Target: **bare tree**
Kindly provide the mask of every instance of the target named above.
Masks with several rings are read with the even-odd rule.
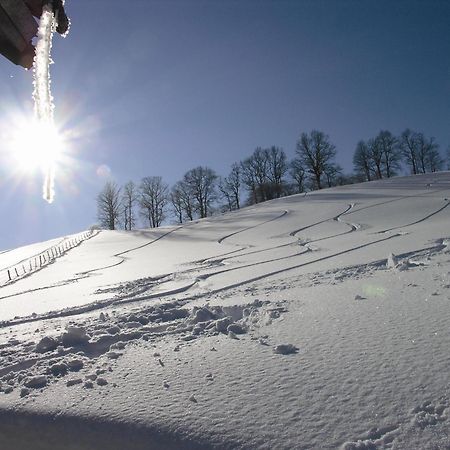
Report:
[[[333,160],[336,154],[336,150],[334,145],[330,143],[328,136],[321,131],[313,130],[309,135],[306,133],[302,133],[297,143],[297,147],[296,152],[302,164],[305,168],[313,177],[317,189],[322,189],[322,176],[324,173],[325,169],[333,164]]]
[[[398,142],[396,137],[392,135],[392,133],[386,130],[382,130],[375,139],[378,140],[383,156],[383,161],[385,173],[387,178],[394,176],[399,168],[400,156],[398,149]]]
[[[266,149],[259,147],[255,149],[252,155],[241,162],[242,181],[249,193],[249,203],[254,204],[282,196],[284,191],[285,176],[288,170],[288,165],[285,153],[281,148],[274,146]]]
[[[226,210],[231,211],[234,209],[233,205],[233,201],[231,193],[228,189],[226,182],[226,177],[219,177],[217,185],[218,190],[221,198],[225,199],[226,201]]]
[[[421,133],[417,133],[418,151],[418,167],[419,172],[424,173],[428,171],[434,172],[441,169],[444,162],[439,152],[439,145],[434,141],[436,140],[432,137],[428,139]]]
[[[353,158],[353,163],[354,169],[357,174],[362,174],[367,181],[371,181],[372,177],[372,173],[374,170],[369,148],[367,143],[361,140],[357,144],[357,146]]]
[[[180,224],[183,220],[185,218],[192,221],[194,218],[194,199],[188,185],[183,181],[179,181],[172,187],[171,194],[171,201],[173,209],[178,218]]]
[[[136,223],[134,212],[134,208],[136,203],[138,199],[138,191],[134,181],[130,181],[124,185],[123,190],[122,197],[122,201],[124,216],[124,226],[125,230],[131,230],[135,227]]]
[[[269,199],[267,195],[268,175],[268,158],[267,152],[260,147],[257,147],[250,158],[252,168],[253,168],[257,185],[257,193],[259,197],[260,201],[265,201]]]
[[[306,173],[301,160],[298,158],[291,160],[289,173],[295,183],[296,188],[295,191],[297,193],[303,193],[305,190],[305,185]]]
[[[168,199],[168,186],[163,182],[161,177],[157,176],[143,178],[140,185],[140,189],[139,204],[141,209],[141,213],[148,221],[151,228],[155,228],[160,226],[165,218],[165,209]]]
[[[375,175],[377,179],[383,179],[383,150],[380,141],[377,139],[371,138],[367,143],[369,151],[370,159],[374,166],[375,171]]]
[[[179,224],[183,223],[184,215],[184,210],[183,206],[182,195],[180,191],[177,187],[177,185],[173,186],[170,192],[170,202],[172,206],[172,210]]]
[[[240,208],[240,201],[241,179],[241,167],[238,163],[233,163],[230,173],[227,177],[220,178],[218,184],[218,188],[223,198],[226,199],[229,211]]]
[[[115,182],[108,181],[97,197],[97,215],[100,225],[111,230],[116,229],[121,211],[120,206],[121,206],[120,197],[120,189]]]
[[[436,143],[436,146],[432,146],[429,150],[426,160],[427,166],[431,172],[441,171],[443,167],[445,162],[441,155],[439,151],[438,145]]]
[[[358,176],[356,176],[353,174],[338,173],[335,180],[335,185],[340,186],[342,186],[361,182],[361,181]]]
[[[413,174],[418,174],[418,148],[419,144],[418,139],[418,134],[410,129],[407,129],[403,131],[399,140],[399,146],[403,157],[406,163],[410,167]]]
[[[258,193],[257,182],[255,174],[253,167],[253,163],[251,158],[248,158],[241,162],[241,166],[242,180],[248,191],[250,195],[247,203],[253,204],[257,204],[259,201]]]
[[[284,177],[288,170],[287,158],[285,153],[280,147],[273,146],[265,150],[267,162],[267,177],[270,183],[265,196],[272,198],[280,198],[283,192]]]
[[[227,184],[230,192],[234,200],[233,200],[236,210],[240,208],[241,182],[242,182],[241,177],[241,166],[237,163],[233,163],[230,174],[227,178]]]
[[[270,183],[268,175],[269,167],[268,154],[267,150],[263,150],[261,147],[257,147],[249,158],[245,159],[242,164],[243,180],[247,187],[251,196],[249,200],[252,203],[257,203],[265,201],[271,198],[268,194],[269,183]]]
[[[328,187],[332,187],[338,185],[340,181],[341,183],[341,178],[343,170],[341,166],[335,164],[325,165],[324,172]]]
[[[188,171],[183,178],[183,182],[194,200],[194,206],[202,219],[210,215],[212,203],[216,198],[216,182],[217,176],[213,170],[207,167],[199,166]]]

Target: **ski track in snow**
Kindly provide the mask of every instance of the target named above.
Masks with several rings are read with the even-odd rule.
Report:
[[[229,238],[261,226],[265,224],[270,223],[283,217],[290,213],[287,209],[280,214],[275,217],[259,223],[255,225],[251,226],[245,228],[226,235],[218,239],[217,241],[220,245],[227,239]],[[191,264],[200,263],[205,263],[214,260],[214,262],[219,258],[223,257],[228,255],[238,253],[252,246],[246,245],[248,246],[241,246],[241,248],[228,252],[220,254],[214,256],[199,260],[190,262]],[[279,248],[278,246],[273,248]]]
[[[274,246],[237,255],[234,254],[247,249],[251,246],[244,246],[240,249],[229,252],[197,261],[200,263],[222,263],[223,261],[240,257],[252,255],[283,248],[296,245],[299,241],[292,241],[294,242]],[[345,223],[347,223],[341,220],[343,213],[306,226],[291,232],[288,235],[294,237],[297,233],[306,229],[309,229],[326,222],[333,220]],[[286,210],[282,214],[272,219],[263,222],[254,226],[237,231],[219,239],[217,243],[222,243],[225,239],[246,231],[252,229],[281,218],[285,216],[290,211]],[[349,224],[351,228],[349,231],[309,241],[307,242],[310,243],[316,242],[347,234],[356,230],[359,228],[355,225]],[[344,212],[344,213],[352,208],[350,204]],[[231,254],[234,256],[227,256]]]
[[[27,293],[56,288],[67,284],[72,283],[91,275],[98,271],[115,267],[123,263],[126,259],[121,256],[151,245],[184,227],[179,226],[144,244],[137,246],[131,248],[112,255],[112,257],[121,258],[116,263],[81,272],[76,277],[66,280],[54,285],[23,291],[1,297],[0,300],[13,297]],[[150,297],[146,296],[146,299],[178,294],[186,291],[197,284],[200,279],[205,279],[213,275],[214,274],[206,274],[197,278],[192,282],[187,285],[175,289],[171,289],[162,293],[156,293]],[[106,307],[119,301],[119,299],[108,299],[103,301],[99,304],[98,302],[88,305],[84,305],[75,311],[79,311],[83,313]],[[285,216],[289,212],[286,210],[277,216],[261,223],[238,231],[219,239],[219,244],[229,237],[271,222]],[[70,309],[59,312],[49,312],[48,318],[63,317],[78,314]],[[257,263],[256,265],[292,257],[297,255],[290,256]],[[13,323],[26,323],[30,321],[39,320],[35,318],[30,320],[24,319]],[[161,275],[159,278],[166,278],[174,275],[174,273]],[[147,285],[140,290],[144,293],[148,287]],[[197,270],[191,269],[182,273],[188,273]],[[135,292],[132,296],[138,296],[141,292]],[[246,265],[245,267],[249,267],[253,265]],[[232,270],[236,270],[239,268],[233,268]],[[124,300],[129,296],[124,296]],[[40,317],[40,321],[45,317]]]
[[[313,260],[303,263],[292,266],[288,268],[283,269],[270,272],[264,274],[256,277],[250,278],[240,282],[232,284],[216,289],[208,291],[208,295],[217,293],[225,291],[251,283],[270,277],[281,274],[284,274],[292,270],[298,269],[307,266],[343,255],[364,248],[392,239],[402,235],[398,234],[391,236],[368,243],[353,247],[342,251]],[[199,294],[200,297],[206,294]],[[194,296],[193,298],[198,298],[198,296]]]
[[[340,217],[352,209],[352,205],[348,205],[346,209],[338,215],[328,218],[322,220],[306,226],[300,228],[293,231],[289,233],[290,236],[294,236],[300,232],[305,230],[327,222],[331,220],[338,221]]]
[[[191,282],[186,285],[177,288],[164,291],[159,291],[149,295],[141,296],[139,295],[148,290],[148,286],[144,286],[141,290],[130,295],[118,298],[107,299],[100,302],[96,302],[79,307],[66,309],[61,311],[50,312],[42,316],[41,315],[0,323],[0,326],[10,326],[14,324],[22,324],[40,320],[71,316],[105,308],[115,304],[145,301],[157,298],[161,298],[187,292],[201,281],[203,281],[218,275],[264,264],[290,259],[311,252],[307,245],[301,245],[306,248],[304,251],[293,255],[270,259],[223,270],[199,275]],[[55,285],[45,287],[21,292],[2,297],[0,299],[10,298],[19,295],[40,290],[45,290],[59,287],[70,282],[75,282],[98,271],[118,266],[126,260],[120,256],[150,245],[178,230],[184,227],[178,227],[149,242],[112,255],[114,257],[120,258],[118,262],[79,273],[80,276],[62,282]],[[287,209],[280,214],[270,219],[227,235],[219,239],[217,243],[222,243],[225,239],[272,222],[281,218],[289,214]],[[339,221],[341,214],[307,226],[302,229],[311,228],[319,224],[330,220]],[[281,248],[294,243],[274,247],[254,252],[255,253],[272,250],[276,248]],[[186,274],[198,271],[198,269],[193,268],[180,273]],[[159,278],[167,278],[179,272],[169,274],[165,274]],[[244,281],[238,284],[240,286],[255,281],[253,279],[246,282]],[[353,206],[349,204],[345,211],[349,211]],[[352,227],[352,229],[344,233],[344,235],[357,229]],[[333,237],[335,235],[319,239],[317,241],[326,239]],[[221,288],[217,293],[228,289],[226,288]],[[297,265],[292,268],[302,267],[304,265]],[[203,260],[207,261],[220,255]],[[316,241],[310,241],[306,244],[312,243]],[[198,298],[197,295],[191,298]],[[229,288],[237,287],[234,285]],[[264,276],[258,278],[264,278]]]
[[[428,197],[433,194],[437,194],[441,192],[445,192],[448,191],[448,188],[441,189],[435,190],[422,194],[410,195],[403,195],[396,198],[390,200],[384,201],[354,209],[345,215],[350,215],[369,209],[379,206],[383,206],[392,203],[407,199],[424,197]]]
[[[288,214],[289,212],[288,210],[284,210],[282,214],[253,226],[250,226],[245,228],[229,234],[220,238],[216,241],[220,244],[225,240],[231,237],[249,230],[253,229],[280,219]]]
[[[16,321],[8,321],[0,324],[1,327],[60,317],[68,317],[109,307],[116,304],[123,304],[132,303],[167,297],[187,292],[198,285],[202,281],[207,280],[215,276],[248,268],[302,256],[310,251],[307,245],[345,235],[359,230],[358,224],[345,222],[342,217],[362,210],[384,205],[415,196],[404,196],[396,199],[381,202],[353,211],[355,204],[349,204],[341,213],[313,223],[287,233],[292,237],[304,230],[313,228],[327,222],[339,222],[347,225],[351,228],[344,232],[308,241],[300,245],[307,249],[302,252],[277,258],[268,259],[213,272],[208,272],[195,276],[192,281],[179,287],[143,295],[148,290],[149,286],[143,286],[140,290],[125,296],[116,297],[83,305],[79,307],[69,308],[59,311],[53,311],[43,315],[22,318]],[[223,292],[252,283],[266,278],[284,273],[346,254],[403,235],[399,233],[388,237],[367,243],[303,263],[293,265],[282,270],[272,271],[215,289],[211,290],[206,293],[195,294],[185,298],[186,301],[200,298],[206,295],[211,295]],[[44,290],[59,287],[70,282],[75,282],[98,271],[107,269],[123,263],[126,259],[121,256],[148,246],[184,227],[179,226],[144,244],[120,252],[111,256],[121,259],[116,263],[79,273],[80,277],[66,280],[56,285],[41,288]],[[268,251],[294,245],[295,242],[221,259],[216,259],[219,255],[198,261],[208,262],[219,265],[225,260]],[[225,239],[272,222],[289,214],[287,209],[280,214],[270,219],[219,238],[217,242],[222,244]],[[376,234],[410,226],[421,223],[447,208],[449,201],[444,206],[418,220]],[[197,267],[162,275],[160,279],[169,278],[175,275],[187,275],[198,271]],[[31,291],[25,291],[0,298],[9,298]],[[164,283],[153,285],[151,287],[161,287]],[[233,253],[244,250],[240,249],[232,252]],[[435,191],[423,195],[439,192]]]
[[[308,241],[304,244],[310,244],[338,237],[359,230],[358,224],[348,223],[342,220],[342,216],[352,214],[360,211],[419,196],[408,195],[356,209],[354,204],[349,204],[344,211],[339,214],[305,226],[290,232],[289,235],[293,237],[300,232],[330,221],[335,221],[347,224],[351,230]],[[308,252],[308,248],[306,251],[293,255],[271,259],[212,273],[208,273],[200,276],[186,286],[156,294],[150,297],[145,297],[146,299],[166,296],[184,292],[195,286],[198,282],[219,274],[263,264],[292,258]],[[59,287],[70,282],[75,282],[90,274],[120,265],[126,260],[120,256],[143,248],[152,244],[184,227],[180,226],[146,243],[126,250],[111,256],[121,258],[118,262],[80,273],[80,277],[69,279],[55,285],[37,289],[35,290],[44,290]],[[271,251],[297,244],[294,242],[271,247],[266,249],[258,250],[237,255],[233,254],[243,251],[250,246],[197,261],[201,263],[211,263],[220,264],[226,260]],[[290,212],[287,209],[275,217],[257,224],[226,235],[218,239],[218,243],[223,243],[224,240],[236,235],[261,226],[279,219],[286,215]],[[447,202],[444,206],[433,212],[425,217],[418,220],[401,226],[395,227],[377,232],[374,234],[380,234],[402,228],[408,227],[422,222],[432,217],[446,208],[450,202]],[[13,297],[25,293],[34,291],[33,289],[2,297],[0,299]],[[421,196],[427,196],[445,191],[445,189],[431,191]],[[107,300],[104,305],[108,306],[113,302]],[[194,272],[196,269],[191,269],[182,273]],[[302,265],[292,267],[295,268],[302,267]],[[174,274],[166,274],[165,277]],[[264,276],[256,278],[258,279],[263,278]],[[144,287],[141,291],[145,291]]]
[[[131,248],[113,255],[111,256],[119,258],[119,261],[110,265],[104,266],[78,273],[77,276],[67,279],[55,284],[18,292],[0,297],[0,300],[16,297],[24,294],[52,289],[64,286],[70,283],[74,283],[91,275],[98,271],[118,266],[123,263],[126,259],[120,256],[148,246],[154,243],[180,229],[181,227],[176,228],[144,244],[137,246]],[[49,318],[62,317],[73,314],[66,314],[62,311],[60,315],[58,312],[49,312]],[[88,309],[84,309],[83,307],[79,310],[83,313],[98,308]],[[106,300],[103,304],[106,306],[112,303],[114,300]],[[25,277],[23,277],[13,281],[19,281]],[[31,272],[29,276],[33,275],[36,272]],[[91,236],[91,237],[99,235],[97,234]],[[27,323],[19,321],[18,323]],[[46,266],[41,267],[45,268]]]
[[[120,265],[127,260],[119,257],[123,254],[131,253],[131,252],[142,248],[152,244],[156,242],[177,230],[182,227],[178,227],[178,228],[170,231],[142,245],[128,249],[122,252],[112,255],[112,257],[120,258],[118,262],[86,271],[80,272],[77,274],[78,276],[65,280],[53,285],[45,286],[33,289],[31,289],[0,297],[0,300],[13,297],[24,294],[38,291],[51,289],[56,288],[72,283],[76,282],[87,277],[96,272],[101,270],[105,270]],[[31,275],[36,272],[32,272]]]
[[[390,228],[380,231],[379,231],[375,234],[382,234],[391,231],[408,227],[421,223],[427,220],[435,215],[440,213],[450,205],[450,201],[446,201],[445,205],[435,211],[416,221],[403,225]]]
[[[227,269],[222,271],[203,274],[198,276],[191,283],[176,288],[144,295],[138,295],[147,291],[147,286],[143,287],[141,292],[135,293],[122,297],[116,297],[79,306],[28,317],[24,317],[14,320],[0,322],[0,328],[2,328],[50,319],[74,316],[107,308],[115,305],[137,303],[154,299],[160,299],[182,293],[186,293],[200,282],[221,274],[242,269],[276,261],[280,259],[285,259],[309,253],[308,250],[299,254],[272,260],[259,262],[235,268]],[[250,284],[260,280],[284,273],[327,260],[389,240],[403,235],[396,234],[391,236],[344,250],[342,251],[283,269],[264,273],[259,276],[246,279],[239,282],[228,285],[215,289],[208,290],[206,293],[198,293],[181,299],[185,302],[220,293]],[[429,249],[440,249],[442,245],[438,245]],[[372,265],[369,263],[360,265],[366,267]],[[418,250],[411,253],[414,254],[421,252],[423,250]],[[173,274],[167,274],[160,278],[164,278]]]
[[[178,227],[173,229],[150,241],[141,245],[137,246],[131,248],[112,255],[115,258],[119,258],[119,261],[113,264],[105,266],[100,267],[79,273],[79,275],[88,275],[98,271],[103,270],[114,267],[123,263],[126,259],[121,256],[146,247],[157,242],[178,230],[179,230],[183,227]]]
[[[442,268],[449,269],[450,237],[442,235],[446,217],[442,213],[450,203],[426,205],[408,212],[407,224],[368,234],[367,227],[380,227],[380,221],[357,223],[345,220],[348,215],[371,208],[378,214],[378,207],[401,200],[449,191],[450,187],[421,195],[410,195],[356,208],[354,203],[347,204],[345,210],[291,231],[291,222],[284,223],[283,233],[273,237],[274,222],[284,217],[292,222],[291,209],[248,227],[242,227],[217,239],[217,231],[207,243],[226,245],[226,239],[238,235],[240,249],[201,259],[186,258],[165,272],[115,284],[110,269],[140,256],[144,262],[147,254],[131,254],[191,225],[194,233],[196,224],[175,228],[148,242],[108,256],[119,261],[83,272],[54,284],[5,295],[0,300],[31,292],[43,292],[88,278],[109,275],[112,283],[98,282],[95,294],[112,296],[95,302],[6,321],[0,323],[0,397],[18,408],[0,412],[3,424],[17,431],[17,422],[28,428],[37,419],[22,413],[42,401],[49,412],[52,440],[55,433],[64,436],[70,421],[59,423],[57,417],[77,413],[84,414],[86,401],[92,403],[96,412],[109,403],[111,415],[102,416],[126,436],[124,422],[143,419],[143,429],[152,430],[143,447],[154,444],[154,436],[167,436],[170,448],[338,448],[342,450],[367,450],[410,447],[416,438],[437,448],[449,448],[448,440],[436,441],[447,430],[450,405],[447,395],[438,395],[432,389],[446,382],[442,349],[435,359],[430,357],[429,365],[440,363],[441,371],[421,373],[414,368],[416,352],[426,344],[445,348],[446,330],[437,321],[424,328],[421,316],[444,304],[450,285]],[[386,280],[395,290],[383,302],[363,295],[369,277]],[[390,402],[380,405],[378,398],[386,387],[404,391]],[[164,418],[153,405],[163,405],[163,411],[175,412],[175,428],[164,428]],[[373,235],[421,224],[408,233],[397,232],[376,239]],[[411,282],[428,277],[433,290],[419,288]],[[296,240],[259,249],[270,238]],[[409,383],[415,384],[412,402],[402,404]],[[344,205],[334,198],[328,205],[335,213]],[[213,372],[205,362],[218,351]],[[184,401],[175,395],[182,385],[182,393],[193,387]],[[311,229],[311,239],[299,240],[297,234]],[[325,298],[315,297],[311,289],[317,284]],[[403,361],[396,377],[393,357]],[[312,243],[329,241],[329,248],[316,248]],[[281,339],[288,326],[296,332],[286,332],[292,344]],[[179,429],[188,434],[184,440],[177,442]],[[390,250],[396,251],[393,265],[388,264]],[[341,297],[334,298],[334,290],[340,282]],[[206,232],[214,231],[214,219],[206,225]],[[265,291],[267,300],[251,297]],[[237,298],[242,303],[227,305],[226,301]],[[244,364],[247,359],[254,361],[250,371]],[[261,364],[261,373],[254,373],[254,364]],[[294,296],[284,300],[284,288]],[[350,295],[354,303],[346,301],[341,295]],[[137,383],[135,372],[146,378]],[[167,249],[177,248],[169,238]],[[198,415],[201,426],[192,428]],[[190,368],[190,359],[196,359],[197,365]],[[84,431],[94,426],[87,420]],[[390,225],[402,222],[396,216]],[[245,424],[245,416],[256,420]],[[267,383],[269,391],[258,390]],[[258,228],[254,236],[245,233]],[[404,286],[411,286],[402,298]],[[155,247],[151,253],[165,250]],[[364,283],[354,283],[364,276]],[[409,369],[415,377],[408,379]],[[291,307],[297,311],[291,318]]]

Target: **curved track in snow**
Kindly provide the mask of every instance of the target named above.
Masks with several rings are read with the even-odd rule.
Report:
[[[285,211],[281,214],[275,217],[255,225],[251,226],[245,228],[234,232],[220,238],[216,241],[220,244],[221,243],[225,240],[231,237],[244,232],[261,226],[274,221],[280,219],[288,214],[290,212],[287,210],[283,210]]]
[[[430,218],[438,214],[448,207],[450,205],[450,201],[447,201],[445,205],[433,212],[429,214],[424,217],[413,222],[408,223],[403,225],[394,227],[379,231],[372,234],[380,234],[387,233],[387,232],[411,226],[424,222]]]
[[[126,250],[112,255],[114,257],[121,258],[117,262],[112,264],[100,267],[86,271],[80,272],[74,277],[62,281],[53,285],[40,287],[17,292],[7,295],[0,297],[0,300],[11,298],[25,294],[46,290],[52,289],[64,286],[68,284],[76,282],[91,275],[98,271],[108,269],[120,265],[127,259],[120,256],[150,245],[160,240],[170,234],[178,230],[183,227],[178,227],[146,243]]]
[[[208,295],[217,293],[258,281],[262,279],[277,275],[320,262],[346,254],[350,253],[357,250],[364,248],[401,236],[401,234],[396,234],[388,237],[360,245],[341,251],[309,261],[283,269],[278,270],[263,274],[255,277],[216,289],[209,291]]]
[[[7,326],[12,326],[42,320],[73,316],[106,308],[114,305],[136,303],[157,298],[162,298],[182,293],[186,293],[200,282],[219,274],[219,271],[214,273],[199,275],[188,284],[164,291],[156,292],[146,295],[128,298],[113,298],[80,306],[29,317],[25,317],[15,320],[7,321],[0,324],[0,328]],[[397,234],[356,246],[328,255],[278,270],[272,271],[234,283],[211,290],[205,293],[199,293],[183,298],[182,301],[188,301],[215,294],[252,283],[262,279],[288,272],[296,269],[308,266],[365,248],[401,236],[401,234]],[[237,270],[244,267],[232,268],[232,270]],[[260,262],[255,265],[263,264],[265,262]],[[250,267],[256,264],[251,264],[246,267]],[[300,256],[304,253],[292,256]],[[226,270],[220,273],[230,271]]]
[[[342,220],[342,216],[353,207],[353,203],[345,209],[345,211],[335,216],[330,217],[298,229],[289,233],[289,236],[294,237],[298,232],[312,228],[326,222],[334,220],[349,226],[351,230],[316,239],[305,242],[305,244],[317,242],[329,239],[350,233],[358,230],[359,226],[356,224],[346,222]],[[235,254],[250,247],[245,246],[241,249],[215,256],[199,261],[200,263],[211,262],[215,262],[219,263],[230,259],[262,253],[274,250],[297,245],[297,241],[293,241],[289,243],[282,244],[267,248],[234,255]],[[233,256],[228,255],[233,254]]]
[[[380,202],[362,207],[357,209],[354,209],[346,214],[346,215],[350,215],[358,212],[373,208],[377,206],[381,206],[399,201],[406,199],[424,197],[430,196],[432,194],[436,194],[440,192],[445,192],[449,190],[444,188],[445,189],[440,189],[427,192],[427,193],[415,195],[407,195],[399,196],[393,199],[385,201]]]
[[[311,252],[307,247],[305,251],[275,258],[262,258],[257,261],[213,271],[203,268],[190,268],[186,270],[181,270],[159,277],[159,281],[151,280],[152,284],[145,284],[126,294],[80,306],[31,317],[25,317],[16,321],[10,321],[8,325],[52,318],[71,316],[101,309],[118,304],[136,303],[157,298],[162,298],[188,292],[202,282],[219,275],[271,263],[296,258]],[[402,233],[397,233],[387,237],[364,243],[304,262],[300,262],[278,270],[273,270],[204,292],[195,293],[182,299],[184,301],[200,298],[256,282],[262,279],[277,275],[334,258],[399,237]],[[434,190],[421,195],[408,195],[362,207],[357,209],[354,204],[349,204],[343,211],[336,215],[307,225],[289,232],[288,236],[294,237],[300,232],[330,221],[339,222],[348,226],[350,230],[315,239],[300,245],[305,246],[312,243],[334,238],[354,232],[359,229],[359,225],[354,223],[343,220],[344,216],[368,209],[413,197],[426,196],[437,193],[443,190]],[[226,260],[272,251],[278,249],[295,245],[295,240],[294,242],[242,253],[249,246],[236,250],[189,263],[222,263]],[[121,264],[127,259],[124,255],[153,244],[183,227],[177,227],[146,243],[112,255],[120,260],[115,263],[80,273],[81,277]],[[288,214],[288,209],[277,216],[252,226],[244,228],[221,237],[216,241],[221,244],[228,238],[277,220]],[[426,216],[404,225],[383,230],[377,233],[384,233],[423,222],[446,209],[450,203],[448,200],[446,204]],[[191,280],[183,285],[160,291],[146,292],[153,288],[162,289],[165,283],[173,281],[173,276],[188,277],[192,274]],[[36,289],[37,290],[55,288],[61,285],[60,284]],[[14,296],[35,291],[31,290],[10,295]],[[69,282],[77,280],[66,280]]]
[[[335,216],[324,219],[309,225],[300,228],[293,231],[289,233],[290,236],[294,236],[300,232],[305,230],[327,222],[332,220],[337,221],[338,221],[341,216],[345,214],[352,209],[352,205],[350,203],[344,211]]]
[[[171,230],[152,240],[146,243],[120,252],[112,255],[111,257],[115,258],[119,258],[119,261],[113,264],[93,269],[87,271],[79,272],[78,275],[88,275],[92,273],[96,272],[100,270],[103,270],[117,266],[123,263],[127,259],[121,256],[143,248],[155,243],[160,240],[169,235],[182,228],[181,226]]]

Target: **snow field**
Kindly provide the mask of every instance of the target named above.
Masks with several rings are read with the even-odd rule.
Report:
[[[0,441],[8,448],[46,448],[52,446],[77,449],[154,448],[441,449],[449,448],[449,404],[448,368],[450,280],[450,172],[342,187],[273,201],[220,217],[152,231],[103,232],[77,247],[49,267],[0,290],[0,412]]]

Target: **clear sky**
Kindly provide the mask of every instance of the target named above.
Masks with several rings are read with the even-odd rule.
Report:
[[[352,0],[162,0],[66,0],[66,9],[72,20],[71,32],[65,40],[56,34],[53,45],[52,87],[56,122],[68,138],[66,162],[56,175],[56,201],[49,206],[41,197],[41,174],[20,173],[12,161],[6,138],[16,124],[32,117],[32,74],[0,58],[0,228],[0,250],[80,231],[96,222],[95,198],[109,174],[120,184],[130,179],[138,181],[144,176],[160,175],[170,184],[180,179],[187,170],[200,164],[209,166],[225,176],[231,164],[249,155],[258,146],[279,145],[293,158],[297,138],[301,132],[319,129],[327,133],[338,150],[337,160],[347,172],[352,170],[351,159],[357,140],[370,138],[385,128],[397,134],[408,127],[435,137],[444,151],[450,143],[450,2],[446,0]]]

